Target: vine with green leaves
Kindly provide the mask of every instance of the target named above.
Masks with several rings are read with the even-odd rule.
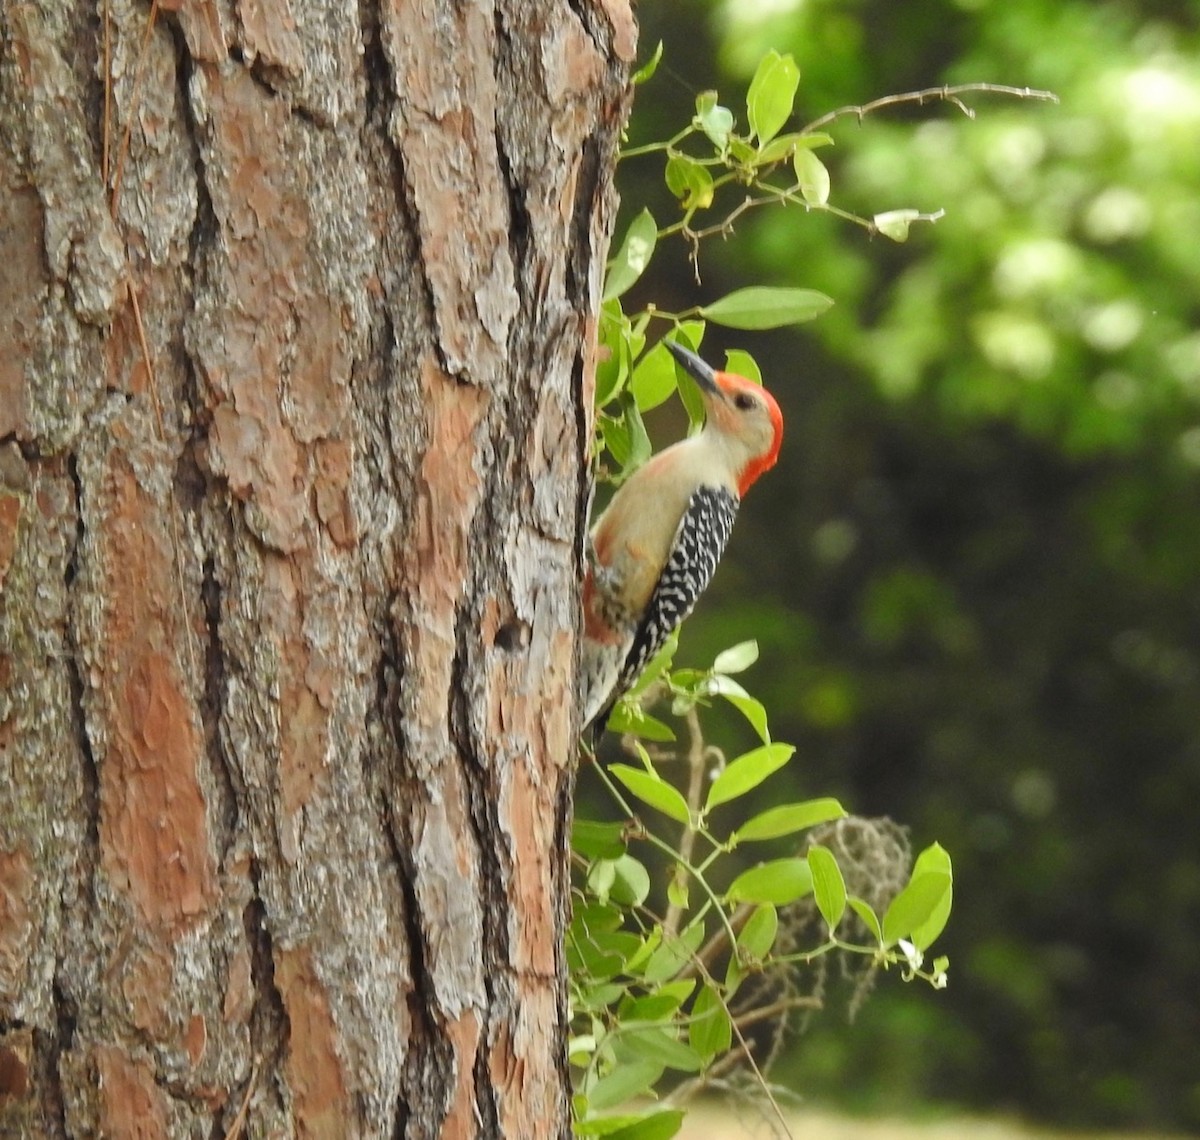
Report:
[[[572,1024],[569,1054],[575,1078],[575,1134],[633,1140],[662,1140],[680,1129],[688,1097],[711,1086],[754,1088],[786,1135],[787,1125],[765,1072],[789,1026],[821,1006],[827,962],[862,962],[856,1001],[880,970],[897,967],[904,979],[946,986],[948,959],[925,957],[949,918],[952,896],[952,860],[936,842],[912,858],[904,831],[889,821],[856,819],[831,797],[784,803],[740,819],[736,807],[788,763],[795,749],[771,739],[766,709],[735,678],[758,658],[752,640],[720,653],[709,669],[674,668],[677,638],[673,636],[614,710],[609,723],[628,760],[590,764],[617,813],[617,819],[575,819],[573,915],[567,938]],[[666,183],[680,207],[680,218],[662,228],[645,208],[633,218],[608,268],[598,333],[602,353],[596,379],[598,482],[618,485],[651,456],[642,415],[678,394],[696,431],[704,422],[700,395],[660,342],[647,348],[650,322],[664,321],[677,339],[698,351],[708,323],[755,332],[816,318],[834,302],[816,290],[794,287],[748,287],[682,313],[648,307],[627,314],[621,299],[643,274],[661,238],[682,235],[698,275],[700,245],[708,236],[729,236],[738,217],[758,206],[788,204],[825,211],[896,241],[906,240],[911,224],[935,222],[942,212],[895,209],[865,219],[830,203],[830,173],[816,152],[835,141],[822,127],[899,103],[945,100],[971,116],[961,97],[971,91],[1050,99],[1049,93],[984,84],[929,89],[830,112],[795,133],[781,133],[792,114],[800,73],[791,55],[766,54],[747,91],[745,131],[713,91],[698,96],[693,119],[671,139],[623,151],[622,160],[661,154]],[[717,700],[735,708],[757,736],[758,746],[730,760],[704,740],[700,714]],[[738,848],[775,843],[774,855],[734,874]],[[759,368],[747,351],[731,350],[724,367],[760,382]],[[684,728],[684,738],[647,710],[665,702]],[[649,81],[661,60],[662,44],[633,82]],[[657,891],[648,862],[669,868]]]

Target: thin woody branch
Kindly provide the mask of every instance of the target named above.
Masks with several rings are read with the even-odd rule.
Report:
[[[949,102],[970,119],[975,119],[975,111],[964,103],[960,97],[967,94],[994,94],[1059,103],[1058,96],[1051,91],[981,82],[956,85],[947,85],[885,96],[860,105],[847,105],[823,114],[803,127],[801,133],[811,133],[845,116],[854,116],[861,122],[867,115],[889,107],[904,105],[923,106],[932,102]]]

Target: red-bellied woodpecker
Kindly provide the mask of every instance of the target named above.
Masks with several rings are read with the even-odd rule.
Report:
[[[775,399],[758,384],[734,374],[715,371],[694,353],[669,341],[665,345],[699,385],[707,418],[703,431],[664,450],[635,472],[618,490],[592,529],[583,603],[585,628],[581,654],[581,700],[584,726],[593,725],[596,736],[602,731],[614,703],[630,688],[645,665],[689,613],[708,584],[729,538],[740,500],[752,483],[776,462],[782,438],[782,417]]]

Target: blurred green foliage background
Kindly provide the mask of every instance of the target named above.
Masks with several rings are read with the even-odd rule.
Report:
[[[640,7],[643,58],[663,39],[665,63],[636,102],[629,144],[668,138],[691,118],[696,93],[714,86],[736,111],[757,61],[769,47],[793,54],[803,73],[793,130],[834,107],[944,83],[983,81],[1055,90],[1059,105],[972,95],[973,121],[945,102],[838,119],[822,158],[832,169],[833,203],[866,215],[903,206],[947,213],[899,245],[821,213],[767,207],[739,219],[733,240],[704,243],[697,286],[682,241],[665,242],[630,300],[680,310],[749,283],[811,286],[836,298],[832,312],[794,332],[745,335],[710,327],[704,355],[737,345],[753,351],[788,418],[782,461],[750,494],[716,582],[684,631],[679,663],[707,664],[721,647],[756,636],[763,657],[744,681],[770,708],[774,737],[799,744],[788,796],[837,795],[857,814],[887,814],[911,826],[917,848],[938,839],[955,857],[955,912],[937,951],[951,955],[950,990],[882,984],[852,1027],[836,1012],[818,1019],[775,1075],[806,1096],[864,1109],[934,1104],[1017,1111],[1071,1125],[1153,1125],[1200,1130],[1200,408],[1200,6],[1193,2],[1096,3],[1048,0],[648,0]],[[678,215],[655,155],[622,163],[623,223],[648,204],[662,226]],[[750,746],[746,726],[712,716],[730,747]],[[660,443],[680,430],[665,409],[649,422]]]

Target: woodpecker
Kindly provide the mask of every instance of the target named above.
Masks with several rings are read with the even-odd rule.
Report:
[[[669,340],[665,345],[683,369],[697,382],[705,407],[705,425],[699,433],[665,449],[636,471],[619,489],[592,528],[584,588],[584,635],[581,654],[581,701],[584,727],[592,725],[594,738],[602,732],[612,708],[673,631],[686,618],[709,583],[729,537],[742,495],[777,460],[782,438],[782,416],[776,401],[763,387],[744,377],[715,370],[689,350]]]

